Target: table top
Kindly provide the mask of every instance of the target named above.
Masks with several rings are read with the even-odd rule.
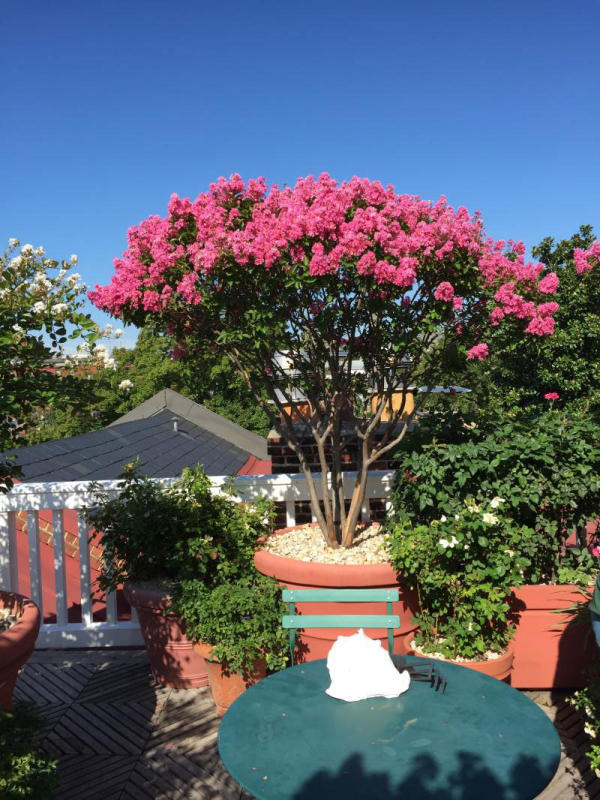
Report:
[[[560,742],[553,724],[531,700],[504,683],[467,668],[445,663],[439,665],[448,683],[445,694],[433,690],[427,682],[412,682],[408,692],[393,699],[377,698],[349,703],[329,697],[324,690],[331,685],[325,659],[284,669],[252,686],[232,705],[221,722],[218,739],[220,755],[228,771],[243,788],[261,800],[313,800],[343,798],[400,798],[414,800],[531,800],[551,781],[560,760]],[[407,657],[409,662],[416,663],[423,659]]]

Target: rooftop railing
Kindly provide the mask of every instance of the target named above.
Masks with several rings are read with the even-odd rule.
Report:
[[[26,594],[41,608],[43,622],[37,642],[37,648],[67,648],[117,646],[137,646],[143,643],[135,612],[129,608],[121,591],[104,595],[98,591],[97,579],[101,565],[102,549],[90,541],[90,531],[81,509],[94,504],[89,481],[56,483],[25,483],[16,485],[9,493],[0,496],[0,589]],[[232,480],[227,476],[211,477],[213,491],[221,493],[231,484],[236,495],[244,502],[266,497],[276,504],[278,526],[290,526],[313,521],[306,478],[301,474],[238,476]],[[369,474],[366,497],[360,515],[364,522],[382,517],[388,505],[394,471],[375,471]],[[118,496],[120,481],[98,481],[111,496]],[[349,499],[352,495],[355,473],[344,473],[345,496]],[[316,483],[320,490],[321,483],[318,475]],[[170,483],[174,479],[165,479],[161,483]]]

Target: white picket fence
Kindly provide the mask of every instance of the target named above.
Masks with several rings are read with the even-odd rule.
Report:
[[[94,621],[89,538],[89,529],[80,509],[93,504],[88,482],[71,482],[17,484],[9,493],[0,496],[0,590],[17,591],[28,580],[30,598],[37,603],[44,616],[44,596],[53,600],[56,622],[43,622],[37,644],[37,648],[67,648],[142,645],[142,638],[134,611],[130,620],[118,620],[116,596],[110,593],[105,600],[105,619]],[[299,474],[237,476],[233,483],[235,493],[243,500],[253,500],[263,497],[285,505],[286,526],[296,525],[296,503],[309,501],[306,479]],[[73,557],[65,551],[64,510],[75,511],[77,519],[78,561],[77,597],[67,597],[67,560]],[[361,513],[362,521],[370,521],[370,500],[384,500],[387,504],[394,475],[393,471],[374,471],[369,475],[366,498]],[[40,512],[51,512],[52,526],[52,545],[45,544],[40,541]],[[100,485],[114,497],[119,493],[119,481],[99,481]],[[81,606],[81,622],[69,621],[69,606],[75,602]],[[211,478],[214,492],[220,492],[231,478],[225,476]],[[351,497],[355,473],[346,473],[344,479],[346,498]],[[42,549],[50,546],[52,550],[50,568],[42,569]],[[24,538],[27,543],[26,575],[19,575],[19,560],[23,562]],[[26,518],[25,531],[19,532],[18,518]],[[320,475],[316,482],[320,492]],[[44,554],[47,564],[48,550]]]

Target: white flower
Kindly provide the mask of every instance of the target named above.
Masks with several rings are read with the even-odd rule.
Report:
[[[44,251],[45,252],[43,247],[39,246],[35,251],[36,255],[40,256],[44,255]]]
[[[73,264],[77,264],[78,260],[78,256],[76,254],[72,254],[70,258],[70,259]]]
[[[490,506],[494,509],[499,508],[500,504],[505,502],[505,500],[499,497],[494,497],[490,503]]]
[[[31,255],[34,253],[34,249],[32,245],[30,244],[25,244],[21,249],[21,253],[24,255]]]
[[[96,353],[100,356],[98,357],[102,357],[104,356],[102,355],[107,353],[107,348],[106,346],[102,344],[98,344],[95,349],[96,349]]]
[[[23,328],[18,324],[14,324],[12,327],[13,331],[14,331],[19,334],[23,334],[25,332]]]
[[[467,510],[471,513],[479,513],[480,509],[480,506],[476,504],[467,504]]]
[[[43,313],[46,311],[46,305],[43,301],[39,301],[33,304],[33,311],[38,314]]]
[[[458,513],[454,515],[454,518],[457,522],[460,518],[460,515]]]
[[[447,521],[447,517],[444,515],[443,514],[440,518],[440,522],[445,523]]]
[[[20,266],[22,262],[22,258],[19,256],[11,259],[10,264],[11,268],[16,268]]]
[[[584,732],[589,736],[592,738],[596,738],[597,732],[590,724],[586,723],[584,725]]]
[[[116,362],[114,358],[106,358],[104,362],[104,366],[111,369],[116,370]]]
[[[111,324],[107,324],[102,335],[107,336],[111,334],[113,330],[113,326]]]
[[[127,391],[134,387],[132,381],[126,379],[122,381],[121,381],[117,388],[120,390],[125,390]]]
[[[449,547],[453,549],[458,542],[458,541],[455,536],[452,536],[450,540],[443,538],[439,540],[439,544],[441,547],[445,549]]]
[[[114,330],[114,334],[113,334],[116,339],[120,338],[123,334],[124,333],[123,329],[119,328],[118,328]]]
[[[73,274],[72,272],[67,281],[70,284],[74,284],[81,279],[81,275],[78,273],[74,272]],[[66,274],[66,270],[61,270],[62,275]]]
[[[35,274],[34,280],[38,287],[46,288],[50,288],[52,284],[48,279],[46,274],[42,271],[40,271]]]
[[[19,240],[15,238],[10,238],[9,241],[9,247],[14,248],[12,247],[17,247],[19,244]]]
[[[52,306],[51,309],[52,314],[59,315],[66,313],[68,310],[68,305],[65,303],[59,303]]]
[[[497,516],[489,512],[482,515],[482,519],[484,523],[494,525],[498,524],[499,520]]]

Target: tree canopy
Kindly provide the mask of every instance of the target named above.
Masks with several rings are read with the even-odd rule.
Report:
[[[368,470],[406,434],[405,401],[392,412],[382,431],[380,422],[395,393],[405,397],[412,384],[434,386],[451,354],[479,361],[489,356],[489,328],[514,320],[520,332],[540,337],[552,333],[557,305],[550,298],[558,288],[558,277],[542,265],[525,261],[522,243],[493,241],[485,234],[480,217],[449,206],[444,197],[435,203],[396,193],[392,187],[357,177],[341,184],[326,175],[299,179],[294,188],[267,187],[263,177],[245,182],[237,174],[217,182],[193,201],[172,196],[166,218],[153,216],[128,231],[129,248],[117,262],[110,286],[98,287],[89,296],[101,308],[129,322],[154,325],[177,338],[176,355],[202,357],[216,351],[229,358],[297,456],[308,483],[314,513],[329,544],[350,545],[364,498]],[[342,482],[341,454],[349,435],[359,441],[355,490],[347,511]],[[297,432],[297,420],[311,433],[319,453],[321,497]]]

